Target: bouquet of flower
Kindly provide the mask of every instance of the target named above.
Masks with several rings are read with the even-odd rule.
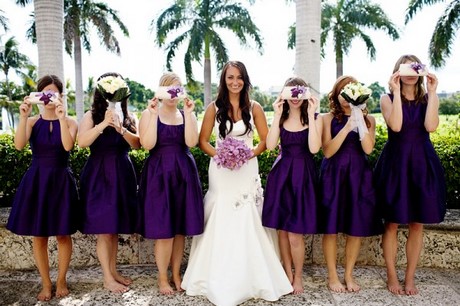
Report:
[[[108,102],[119,102],[126,98],[130,96],[130,91],[128,86],[126,82],[121,77],[117,76],[118,77],[112,76],[107,76],[100,79],[97,83],[97,88]]]
[[[97,87],[98,89],[109,104],[109,109],[113,109],[115,112],[114,119],[117,125],[123,123],[124,117],[121,106],[121,101],[129,97],[131,94],[128,86],[124,79],[119,76],[107,76],[100,79],[97,83]]]
[[[356,83],[348,83],[342,90],[340,94],[346,101],[350,103],[351,109],[351,115],[349,120],[354,120],[356,123],[356,128],[353,130],[359,133],[360,140],[363,140],[364,134],[368,133],[367,127],[364,119],[362,111],[366,108],[366,101],[369,97],[372,92],[372,90],[366,87],[357,81]]]
[[[247,146],[243,140],[239,140],[232,137],[227,137],[222,141],[218,141],[218,145],[216,150],[217,154],[213,158],[219,168],[222,167],[232,170],[238,169],[246,163],[253,155],[252,150]]]
[[[368,99],[372,92],[372,90],[358,82],[354,83],[350,83],[345,86],[340,93],[343,98],[348,102],[356,106],[363,104],[364,104],[367,99]]]

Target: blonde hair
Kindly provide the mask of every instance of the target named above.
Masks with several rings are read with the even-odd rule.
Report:
[[[159,82],[159,86],[169,86],[176,82],[179,82],[181,85],[182,83],[180,78],[176,73],[170,72],[165,72],[161,77]]]

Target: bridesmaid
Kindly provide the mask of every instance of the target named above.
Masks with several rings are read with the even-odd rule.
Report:
[[[298,99],[283,99],[279,98],[273,103],[274,113],[274,118],[267,137],[267,148],[271,150],[277,146],[280,139],[282,152],[275,162],[267,178],[262,215],[262,222],[264,226],[279,230],[279,246],[284,269],[294,289],[293,294],[299,294],[303,292],[303,285],[302,280],[305,251],[304,234],[317,234],[317,202],[318,176],[313,156],[321,149],[322,118],[316,116],[315,112],[320,102],[315,96],[304,100]],[[295,77],[287,79],[284,86],[301,86],[307,89],[307,84],[302,78]]]
[[[92,110],[85,113],[80,124],[80,130],[78,138],[78,145],[83,148],[90,146],[91,153],[81,173],[80,182],[83,211],[83,221],[80,231],[85,234],[97,234],[96,252],[101,265],[104,279],[104,287],[114,293],[122,293],[127,291],[132,281],[128,278],[120,275],[116,268],[116,263],[118,247],[118,234],[133,234],[135,229],[137,206],[137,180],[133,165],[128,155],[130,148],[140,149],[140,142],[137,133],[137,121],[134,115],[128,113],[127,106],[128,96],[121,101],[121,105],[124,121],[114,120],[114,110],[108,108],[108,103],[98,88],[95,89]],[[122,77],[117,73],[107,73],[99,77],[98,81],[107,76]]]
[[[337,79],[329,95],[330,112],[323,116],[323,152],[325,157],[322,162],[320,178],[322,202],[320,206],[323,237],[323,249],[328,271],[328,288],[335,292],[343,292],[347,290],[355,293],[361,289],[353,277],[353,271],[360,249],[362,237],[377,235],[383,233],[383,225],[378,214],[372,176],[372,168],[366,157],[373,151],[375,140],[375,119],[367,113],[367,109],[363,110],[362,114],[367,131],[361,141],[358,133],[353,131],[356,126],[355,121],[350,117],[351,111],[350,104],[341,95],[342,90],[348,83],[357,83],[356,79],[350,76],[342,76]],[[345,287],[341,282],[337,274],[337,233],[342,233],[346,234],[345,261]]]
[[[429,134],[437,129],[439,122],[438,110],[439,106],[439,100],[436,92],[438,81],[434,74],[428,72],[425,91],[423,76],[401,76],[398,70],[401,64],[422,63],[415,55],[403,55],[396,62],[389,82],[390,88],[390,93],[381,97],[381,110],[388,128],[388,140],[378,160],[375,171],[378,200],[384,213],[385,227],[383,238],[383,253],[387,269],[387,283],[389,291],[395,294],[402,294],[413,295],[418,293],[415,283],[415,272],[423,245],[423,224],[439,223],[443,221],[446,211],[446,185],[443,168],[430,140]],[[409,232],[406,244],[406,252],[407,264],[403,289],[399,283],[396,271],[396,258],[398,247],[397,231],[399,224],[408,224]]]
[[[72,250],[72,241],[70,235],[76,232],[77,226],[75,217],[78,198],[76,184],[69,166],[69,151],[73,149],[77,132],[77,125],[76,121],[66,116],[64,107],[60,97],[63,92],[63,84],[56,75],[46,75],[37,82],[37,91],[42,92],[54,92],[59,98],[51,102],[46,101],[41,115],[30,117],[32,106],[28,96],[24,98],[24,102],[19,107],[20,112],[19,121],[14,140],[16,149],[22,150],[29,141],[32,152],[32,163],[24,175],[16,193],[7,225],[7,229],[19,235],[33,236],[33,251],[36,264],[42,280],[42,289],[36,298],[41,301],[47,301],[51,299],[52,293],[52,283],[49,272],[48,241],[50,236],[56,236],[58,248],[58,272],[55,295],[59,298],[69,294],[66,280],[66,276],[70,262]]]
[[[140,138],[142,146],[150,152],[142,171],[139,194],[141,210],[139,226],[139,233],[146,238],[155,239],[154,253],[159,272],[158,283],[160,294],[173,294],[173,289],[169,283],[167,266],[171,265],[172,275],[172,282],[177,291],[181,291],[181,282],[180,269],[183,257],[185,236],[202,234],[204,226],[204,213],[202,191],[195,161],[189,149],[198,143],[198,134],[197,121],[193,111],[195,106],[193,101],[185,97],[183,110],[178,109],[179,98],[161,99],[155,98],[149,101],[149,106],[142,114],[140,122]],[[169,72],[162,75],[159,86],[179,89],[182,85],[179,77],[175,73]]]

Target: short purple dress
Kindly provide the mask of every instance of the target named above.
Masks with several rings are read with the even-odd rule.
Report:
[[[400,132],[395,132],[388,128],[388,139],[375,167],[375,174],[377,186],[378,203],[382,208],[385,221],[398,224],[419,223],[429,224],[443,222],[446,211],[446,185],[443,168],[430,140],[429,134],[424,127],[424,123],[427,106],[427,96],[417,103],[413,101],[402,104],[403,122]]]
[[[60,125],[59,120],[45,120],[40,117],[33,127],[29,141],[32,152],[32,163],[24,175],[17,189],[7,225],[7,229],[18,235],[46,237],[60,235],[69,235],[75,233],[77,229],[77,221],[76,217],[78,206],[78,197],[76,184],[69,165],[69,153],[62,146]]]
[[[321,201],[320,210],[321,233],[328,234],[332,234],[343,233],[351,236],[362,237],[366,237],[376,235],[383,233],[383,223],[376,202],[376,195],[373,183],[373,177],[372,168],[363,149],[357,132],[350,132],[336,153],[329,158],[324,158],[321,165],[320,178]],[[333,118],[331,122],[331,137],[334,138],[347,123],[349,116],[343,116],[342,122],[339,122],[337,118]]]
[[[140,209],[139,232],[143,237],[151,239],[165,239],[172,238],[176,235],[200,235],[204,229],[204,211],[202,189],[195,161],[193,157],[185,143],[184,134],[185,128],[184,124],[176,125],[165,125],[158,117],[157,141],[145,163],[142,172],[139,191]]]
[[[289,232],[301,234],[313,234],[317,233],[317,213],[318,199],[317,195],[318,185],[318,175],[313,156],[308,147],[308,128],[301,131],[291,132],[281,127],[280,132],[280,139],[282,151],[275,162],[267,178],[262,215],[262,223],[266,227],[282,230]]]
[[[85,234],[129,234],[134,233],[136,224],[138,204],[137,199],[137,179],[133,165],[128,155],[130,146],[118,132],[113,127],[107,127],[99,137],[94,141],[90,147],[91,153],[81,173],[80,180],[80,192],[81,196],[83,213],[80,231]]]

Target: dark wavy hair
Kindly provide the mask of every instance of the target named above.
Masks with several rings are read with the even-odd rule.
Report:
[[[358,82],[355,78],[351,76],[344,75],[338,78],[335,83],[331,91],[328,95],[330,111],[335,118],[341,123],[344,115],[344,112],[339,101],[340,93],[344,87],[348,84]],[[368,128],[372,125],[367,117],[368,113],[367,106],[363,111],[365,121]]]
[[[300,107],[301,115],[300,113],[301,124],[304,126],[309,124],[308,115],[308,103],[306,98],[302,103]],[[307,87],[308,85],[302,78],[296,77],[292,77],[288,79],[285,82],[284,86],[296,86],[298,85]],[[288,119],[289,115],[289,105],[287,100],[286,99],[283,105],[283,109],[279,124],[280,129],[282,127],[284,122]]]
[[[424,78],[423,76],[419,76],[417,82],[415,86],[415,103],[422,102],[422,103],[426,103],[427,102],[424,96],[426,92],[423,83],[424,85]],[[421,63],[420,59],[416,56],[415,55],[407,54],[408,55],[403,55],[397,60],[393,69],[393,73],[394,73],[399,70],[400,64],[416,62]],[[401,96],[402,102],[408,103],[410,102],[404,95],[402,90],[401,91]],[[400,79],[400,82],[401,90],[403,85],[402,81]],[[391,88],[390,87],[390,91],[393,95],[393,92]]]
[[[46,75],[44,76],[38,80],[37,85],[37,91],[41,92],[47,86],[51,84],[54,84],[58,89],[60,94],[64,93],[63,92],[63,84],[61,80],[55,75]]]
[[[104,120],[106,109],[107,111],[108,104],[102,94],[99,90],[96,85],[91,111],[94,124],[99,124]],[[123,127],[127,128],[130,132],[135,133],[137,132],[136,126],[134,118],[130,116],[127,109],[127,105],[128,97],[121,101],[121,105],[122,111],[124,116]],[[119,77],[123,78],[120,74],[113,72],[103,74],[96,80],[98,81],[103,78],[109,76]]]
[[[239,96],[239,108],[242,114],[242,119],[246,127],[246,129],[243,135],[252,131],[252,126],[250,122],[251,116],[251,103],[249,93],[252,87],[245,65],[241,62],[237,61],[229,61],[224,66],[221,73],[218,94],[215,103],[217,107],[216,119],[219,125],[219,136],[223,139],[233,130],[233,117],[234,119],[233,109],[231,106],[229,98],[229,92],[226,83],[226,74],[229,67],[234,67],[238,69],[241,74],[244,84]],[[230,127],[227,129],[227,122],[230,122]]]

